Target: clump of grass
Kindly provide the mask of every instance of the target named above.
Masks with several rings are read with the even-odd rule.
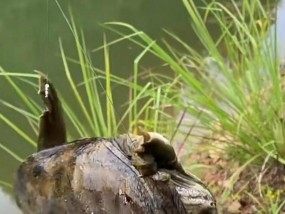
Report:
[[[262,199],[256,197],[251,194],[252,193],[247,192],[248,197],[253,201],[254,201],[257,206],[258,206],[257,211],[258,209],[257,213],[268,213],[277,214],[281,213],[283,208],[285,204],[285,202],[283,199],[282,201],[281,195],[283,195],[283,191],[281,190],[273,190],[269,187],[265,187],[264,189],[265,194],[262,198]]]
[[[79,94],[78,89],[80,86],[75,83],[70,70],[68,61],[61,41],[59,40],[61,57],[63,62],[66,79],[72,92],[73,93],[69,95],[76,98],[76,103],[80,108],[85,118],[79,118],[76,113],[72,108],[72,105],[67,101],[67,97],[63,97],[61,92],[63,89],[59,86],[57,87],[65,114],[65,117],[70,128],[76,131],[76,133],[68,133],[69,139],[73,136],[79,136],[83,137],[90,136],[111,136],[117,133],[115,113],[114,107],[112,103],[112,94],[110,90],[111,79],[110,76],[110,70],[108,67],[108,56],[107,47],[105,54],[106,62],[105,77],[100,74],[96,74],[92,66],[89,65],[90,62],[84,50],[85,47],[82,45],[74,25],[71,26],[74,33],[78,56],[81,67],[85,92],[88,98],[88,103],[84,102],[82,98],[82,94]],[[7,72],[3,69],[1,69],[1,76],[6,78],[14,92],[25,104],[28,110],[25,110],[3,100],[1,100],[1,104],[26,118],[27,122],[32,130],[37,130],[40,115],[43,110],[41,106],[37,101],[28,98],[24,91],[18,84],[12,78],[17,78],[23,81],[28,85],[32,86],[36,91],[38,87],[37,82],[39,78],[39,74],[35,73],[29,73],[31,74]],[[25,141],[36,147],[36,139],[30,136],[18,126],[17,121],[10,120],[7,115],[0,114],[0,119],[9,127],[15,131]],[[102,90],[106,93],[109,100],[106,103],[107,112],[104,108],[105,106],[100,99],[100,94]],[[102,83],[95,80],[90,82],[90,78],[96,75],[96,78],[101,78],[105,79],[106,89],[102,88]],[[22,160],[2,144],[0,147],[4,149],[18,160]]]
[[[207,57],[196,51],[174,34],[165,32],[185,50],[182,54],[173,48],[166,41],[163,46],[157,43],[147,35],[130,25],[118,22],[108,23],[113,31],[120,32],[113,27],[118,26],[131,30],[130,35],[137,35],[130,40],[145,48],[150,46],[149,51],[168,65],[183,86],[184,95],[189,97],[188,103],[181,99],[174,99],[181,95],[181,87],[171,89],[176,92],[167,97],[166,102],[182,110],[186,108],[189,114],[199,119],[202,127],[222,136],[227,140],[226,148],[236,159],[245,163],[253,157],[260,160],[268,156],[285,165],[284,152],[285,154],[284,136],[283,99],[282,80],[279,69],[279,62],[277,58],[274,38],[268,39],[269,29],[261,23],[272,23],[272,16],[259,0],[252,1],[246,0],[240,5],[231,0],[227,7],[217,1],[213,1],[199,9],[193,0],[182,0],[192,20],[191,24],[194,29],[207,53]],[[219,38],[213,39],[206,25],[207,20],[211,18],[215,23],[221,33]]]

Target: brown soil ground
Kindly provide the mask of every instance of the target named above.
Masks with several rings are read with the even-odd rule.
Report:
[[[199,167],[199,170],[192,170],[193,173],[197,175],[206,183],[213,192],[216,198],[220,214],[235,214],[237,213],[250,214],[260,213],[269,214],[285,214],[285,166],[277,162],[278,161],[269,160],[263,163],[256,165],[251,164],[244,167],[236,162],[231,160],[224,152],[214,152],[208,149],[208,150],[194,152],[186,159],[184,164],[189,165],[196,163],[205,165],[205,167]],[[281,207],[279,211],[276,211],[277,207]]]

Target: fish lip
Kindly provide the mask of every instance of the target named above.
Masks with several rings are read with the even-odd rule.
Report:
[[[178,194],[188,213],[201,214],[218,214],[217,210],[215,197],[202,181],[190,175],[182,173],[176,170],[161,170],[170,174],[170,182],[174,185],[175,189]]]

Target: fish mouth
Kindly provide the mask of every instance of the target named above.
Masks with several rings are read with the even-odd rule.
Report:
[[[170,175],[170,182],[174,187],[179,196],[180,199],[186,209],[187,213],[192,214],[217,214],[216,202],[214,196],[210,191],[197,177],[179,172],[175,170],[162,170]]]

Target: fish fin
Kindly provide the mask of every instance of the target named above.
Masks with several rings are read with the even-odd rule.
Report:
[[[54,86],[50,83],[45,75],[41,74],[39,82],[39,95],[41,96],[46,109],[40,117],[38,141],[37,140],[38,151],[45,149],[50,148],[57,146],[62,145],[66,142],[66,130],[63,115],[61,104],[56,92]]]

